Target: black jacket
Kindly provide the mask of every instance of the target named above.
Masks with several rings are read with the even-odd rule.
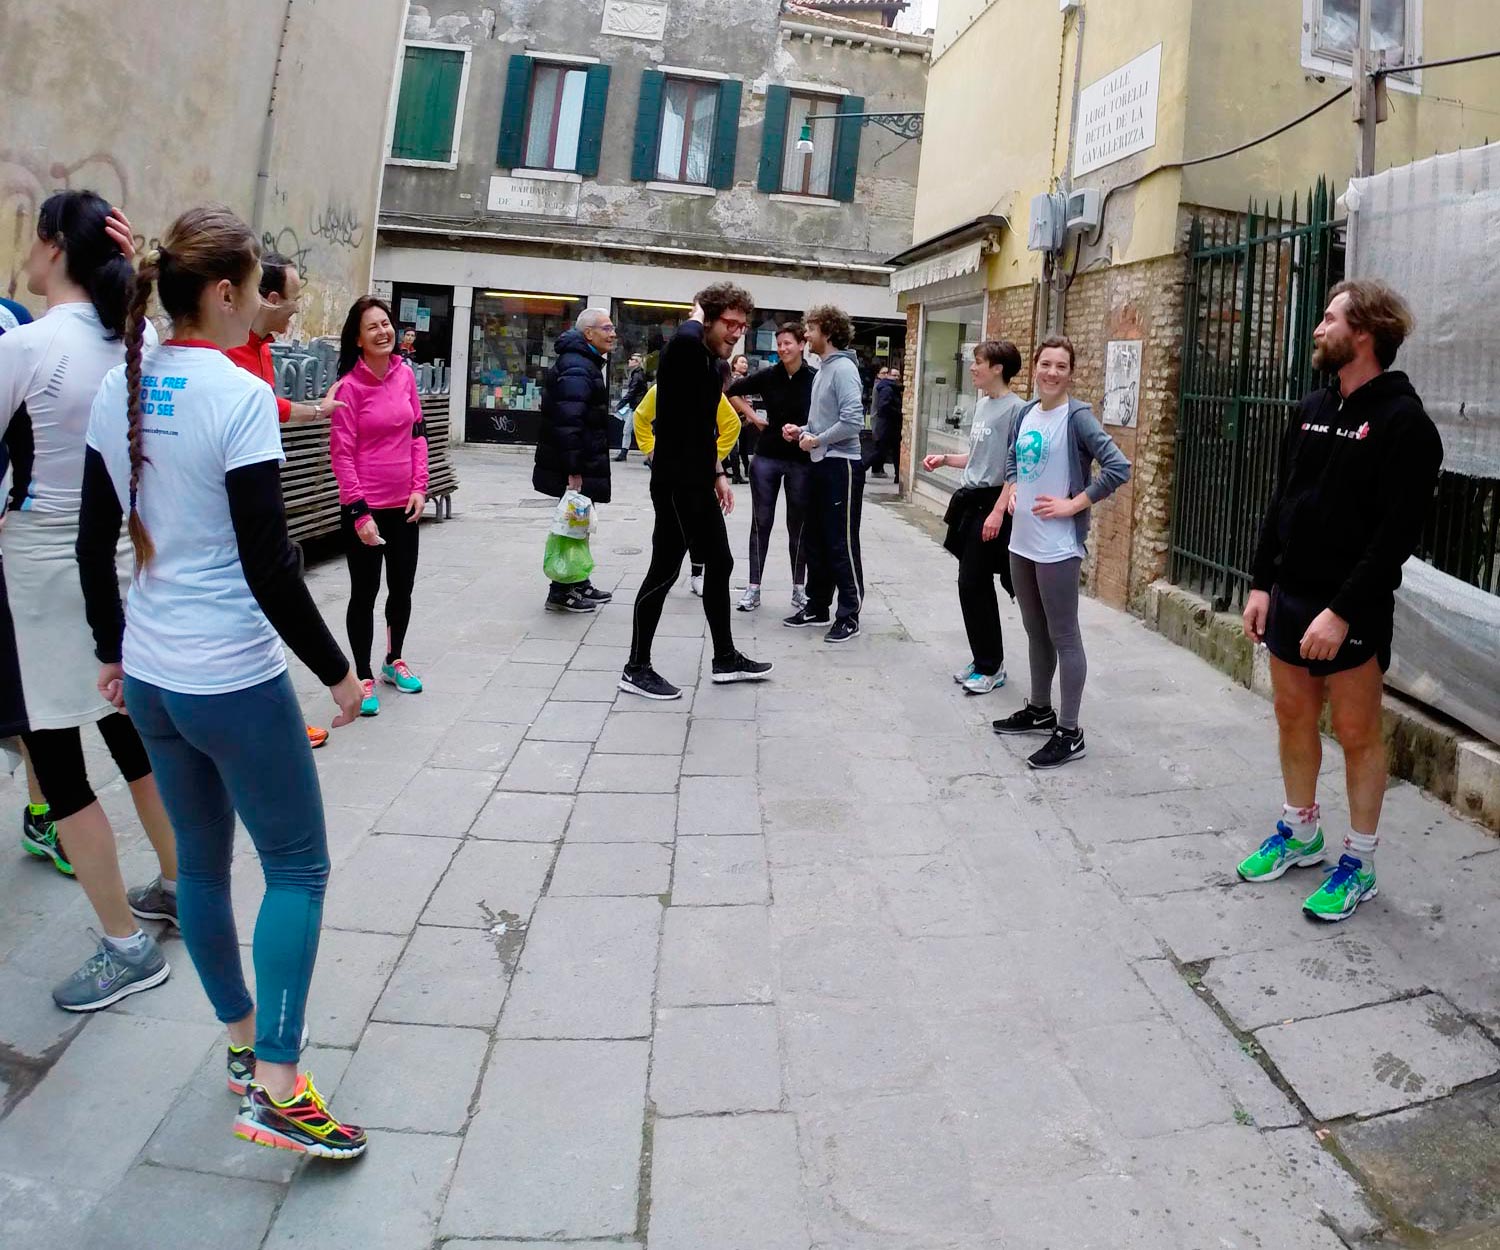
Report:
[[[872,423],[878,437],[899,430],[902,423],[902,408],[903,388],[901,383],[888,379],[882,379],[874,384],[872,399]]]
[[[632,410],[639,406],[649,389],[649,385],[644,368],[637,367],[630,370],[622,396],[622,402]]]
[[[608,390],[603,375],[603,358],[576,328],[560,334],[556,344],[557,358],[544,377],[540,426],[533,479],[536,491],[559,499],[567,490],[567,477],[577,474],[583,477],[582,492],[596,503],[608,503],[611,496]]]
[[[774,364],[751,373],[731,383],[726,392],[730,397],[758,397],[763,401],[768,423],[754,449],[755,456],[804,464],[810,463],[810,456],[794,442],[788,442],[781,432],[786,424],[807,425],[813,381],[817,370],[804,362],[795,374],[789,374],[779,360]]]
[[[657,400],[652,475],[654,481],[712,486],[717,462],[717,413],[723,389],[719,364],[704,344],[702,323],[690,320],[683,323],[662,353],[657,374]]]
[[[1389,618],[1404,562],[1416,549],[1432,506],[1443,453],[1441,438],[1405,374],[1397,370],[1381,373],[1344,400],[1336,384],[1307,396],[1293,417],[1283,444],[1276,488],[1266,514],[1253,566],[1253,588],[1268,591],[1277,583],[1290,591],[1325,599],[1328,607],[1351,625],[1372,626]]]

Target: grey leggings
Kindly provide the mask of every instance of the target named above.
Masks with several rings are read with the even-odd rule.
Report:
[[[1010,557],[1013,584],[1022,619],[1028,637],[1031,678],[1030,705],[1040,708],[1050,707],[1053,675],[1060,668],[1061,695],[1058,724],[1064,729],[1076,729],[1087,672],[1087,664],[1078,618],[1081,559],[1073,558],[1054,563],[1039,563],[1011,552]]]

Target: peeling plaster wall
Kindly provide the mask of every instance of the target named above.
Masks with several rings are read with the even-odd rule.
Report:
[[[26,293],[21,267],[34,234],[37,207],[52,190],[69,187],[93,189],[127,211],[142,243],[159,236],[178,213],[196,203],[220,202],[251,219],[262,136],[286,5],[285,0],[164,0],[143,10],[141,20],[124,20],[97,0],[0,0],[0,81],[6,82],[5,124],[0,130],[0,290],[40,311],[40,301]],[[293,0],[281,75],[263,232],[307,269],[311,282],[299,333],[336,332],[349,301],[366,290],[373,252],[376,199],[388,101],[404,6],[401,0]]]
[[[486,6],[434,2],[410,5],[406,37],[466,44],[473,48],[457,170],[386,166],[382,204],[384,220],[591,241],[656,242],[710,251],[748,252],[867,264],[881,262],[910,244],[919,146],[874,125],[864,128],[855,202],[836,206],[775,203],[755,188],[767,83],[792,81],[842,87],[866,98],[866,111],[921,111],[925,94],[926,62],[921,54],[782,37],[776,0],[731,4],[718,0],[669,0],[665,37],[659,42],[601,34],[605,0],[579,0],[566,4],[511,0]],[[490,213],[486,209],[489,179],[494,175],[503,90],[510,55],[526,49],[601,58],[612,70],[600,174],[581,185],[576,213],[564,219]],[[631,160],[641,73],[664,65],[716,71],[744,81],[734,187],[710,197],[653,190],[631,180]]]

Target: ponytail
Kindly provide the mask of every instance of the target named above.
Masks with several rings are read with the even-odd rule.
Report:
[[[142,405],[141,394],[142,352],[148,306],[161,263],[158,252],[144,259],[136,275],[125,323],[125,370],[127,398],[129,465],[128,530],[135,557],[137,576],[148,568],[155,555],[154,544],[137,509],[141,472],[149,460],[144,453],[142,443]]]

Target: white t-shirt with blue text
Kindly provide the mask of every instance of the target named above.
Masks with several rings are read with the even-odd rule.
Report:
[[[1084,556],[1074,518],[1040,518],[1032,510],[1041,495],[1063,500],[1069,499],[1071,438],[1067,401],[1053,409],[1034,407],[1022,418],[1015,445],[1017,480],[1010,552],[1038,563],[1055,563]]]
[[[242,571],[225,485],[226,472],[252,464],[284,460],[275,399],[269,386],[210,346],[160,346],[145,350],[142,363],[142,448],[149,461],[141,471],[137,508],[155,547],[155,559],[135,578],[128,593],[122,662],[128,676],[176,693],[205,696],[239,691],[275,678],[287,668],[280,639],[255,600]],[[93,405],[87,444],[102,455],[123,509],[128,510],[130,468],[124,367],[106,375]]]

